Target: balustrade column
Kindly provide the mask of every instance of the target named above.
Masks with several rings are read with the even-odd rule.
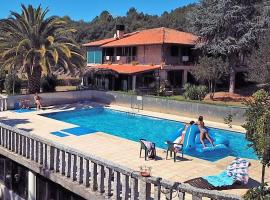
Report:
[[[30,159],[32,160],[36,159],[34,158],[35,150],[35,145],[34,147],[35,142],[34,139],[30,139]]]
[[[14,153],[15,151],[15,146],[16,142],[15,144],[16,137],[16,133],[12,131],[11,132],[11,149]]]
[[[131,200],[137,200],[138,198],[138,179],[134,178],[131,178]]]
[[[7,149],[10,150],[11,150],[11,131],[7,129],[7,134],[8,140]]]
[[[97,164],[93,162],[91,162],[90,165],[90,187],[92,191],[96,191],[97,189]]]
[[[22,135],[22,156],[26,156],[26,137]]]
[[[14,132],[15,136],[15,153],[18,154],[19,150],[19,134]]]
[[[54,162],[55,160],[54,164],[54,168],[55,172],[59,172],[60,170],[60,161],[59,163],[60,158],[59,160],[60,155],[60,151],[57,147],[55,150],[54,157]]]
[[[66,153],[67,162],[66,163],[66,171],[65,174],[67,178],[68,176],[68,179],[71,175],[71,154],[70,153]]]
[[[101,193],[105,192],[104,191],[104,175],[105,171],[104,170],[104,166],[102,165],[98,165],[98,191]]]
[[[8,129],[5,129],[5,133],[4,131],[5,135],[4,138],[5,136],[5,146],[3,147],[7,148],[8,146]]]
[[[154,199],[160,200],[161,196],[161,186],[160,182],[161,178],[159,178],[155,181],[157,182],[154,184]]]
[[[30,138],[26,137],[26,158],[28,158],[29,160],[30,156],[30,151],[31,153],[30,148]]]
[[[77,155],[72,155],[71,160],[71,175],[72,181],[76,181],[77,179]]]
[[[43,156],[44,158],[43,151],[43,143],[41,142],[40,141],[38,145],[39,145],[38,149],[39,147],[39,152],[38,156],[39,164],[41,164],[42,166],[43,162]]]
[[[79,184],[83,183],[83,157],[78,156],[77,159],[77,180]]]
[[[85,187],[89,187],[90,183],[90,179],[89,164],[89,160],[85,159],[84,159],[83,163],[84,167],[83,166],[84,171],[83,178],[83,184]]]
[[[120,173],[116,171],[114,171],[114,176],[113,191],[114,191],[113,194],[113,199],[117,200],[120,199],[120,191],[121,187],[120,180]]]
[[[21,155],[22,155],[22,135],[19,134],[18,137],[18,144],[19,142],[18,149],[18,154]]]
[[[65,151],[62,150],[60,156],[60,164],[61,162],[60,173],[63,175],[65,175],[66,161],[66,156],[64,155],[66,155]]]
[[[0,145],[3,146],[3,129],[4,128],[0,127]]]
[[[149,183],[147,183],[147,178],[144,178],[140,179],[140,184],[139,182],[140,188],[139,199],[142,200],[148,200],[150,199],[151,191],[151,184]]]
[[[127,175],[122,174],[121,176],[122,188],[122,200],[128,200],[129,196],[129,176]]]
[[[39,160],[39,142],[38,141],[34,141],[35,145],[35,149],[34,158],[35,162],[37,162],[38,164]]]
[[[104,183],[105,193],[105,197],[108,198],[111,196],[112,196],[112,191],[111,193],[112,187],[112,169],[111,169],[107,167],[105,167],[105,179]]]
[[[49,169],[51,170],[55,170],[55,166],[54,168],[55,162],[55,155],[54,157],[55,153],[55,147],[51,146],[50,147],[50,160]]]

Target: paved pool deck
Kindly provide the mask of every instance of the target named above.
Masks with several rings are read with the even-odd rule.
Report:
[[[62,138],[50,134],[51,132],[58,131],[63,129],[77,127],[75,125],[59,121],[42,116],[40,114],[86,108],[100,106],[100,104],[94,103],[90,103],[86,104],[76,104],[51,107],[47,108],[44,110],[22,113],[18,113],[11,111],[0,112],[0,122],[10,125],[35,134],[44,138],[52,140],[61,144],[66,145],[86,153],[95,155],[121,165],[128,167],[137,171],[141,165],[146,165],[152,168],[152,175],[161,177],[172,181],[183,182],[193,178],[220,173],[235,157],[227,157],[215,162],[211,162],[188,156],[185,155],[183,160],[179,159],[175,164],[172,159],[170,160],[165,160],[166,154],[163,149],[157,149],[158,159],[155,161],[151,160],[145,162],[143,158],[139,158],[139,143],[104,133],[98,132],[81,136],[70,136]],[[250,171],[250,181],[247,187],[224,191],[224,192],[234,194],[243,195],[246,191],[248,187],[252,187],[257,184],[261,177],[261,166],[258,160],[250,160],[251,164]],[[109,108],[122,111],[139,113],[140,114],[185,122],[188,122],[195,119],[179,116],[142,110],[134,110],[129,108],[112,105]],[[241,126],[234,126],[230,128],[225,124],[208,121],[204,121],[208,126],[235,131],[242,132],[246,131]],[[266,181],[270,181],[270,171],[268,167],[266,174]]]

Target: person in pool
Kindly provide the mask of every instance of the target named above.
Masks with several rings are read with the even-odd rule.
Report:
[[[180,133],[181,135],[173,142],[175,143],[174,146],[174,150],[175,152],[179,152],[181,150],[183,142],[184,142],[185,135],[187,128],[195,123],[194,121],[190,121],[190,123],[186,123],[185,126],[184,130]]]
[[[179,144],[183,144],[186,131],[189,126],[194,124],[196,122],[193,121],[188,122],[190,123],[185,123],[185,127],[183,131],[180,133],[182,135],[176,139],[175,143]]]
[[[198,121],[196,124],[197,124],[200,131],[200,140],[203,146],[204,149],[206,147],[204,142],[204,138],[205,138],[210,142],[212,146],[214,146],[213,143],[213,142],[208,133],[204,124],[203,117],[204,116],[199,116]]]

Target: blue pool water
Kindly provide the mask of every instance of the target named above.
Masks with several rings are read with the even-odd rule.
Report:
[[[53,113],[42,115],[50,118],[74,124],[83,127],[117,136],[135,141],[139,141],[139,139],[143,138],[156,143],[157,146],[166,150],[166,145],[164,141],[168,140],[169,135],[175,132],[185,125],[181,122],[173,121],[140,115],[136,115],[104,108],[93,108],[91,109],[86,109]],[[230,155],[230,156],[254,159],[258,159],[257,158],[252,149],[248,147],[248,142],[245,138],[244,134],[225,130],[211,128],[218,134],[225,135],[230,142],[229,146],[230,152],[214,152],[202,153],[189,151],[184,153],[186,154],[210,161],[215,161]]]

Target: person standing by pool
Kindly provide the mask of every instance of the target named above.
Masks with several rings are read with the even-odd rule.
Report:
[[[208,133],[204,124],[203,117],[204,116],[199,116],[197,124],[200,131],[200,140],[203,146],[204,149],[206,147],[204,142],[204,138],[205,138],[210,142],[213,147],[214,147],[213,142]]]
[[[42,109],[41,98],[38,94],[39,93],[35,93],[34,99],[36,106],[37,110]]]

